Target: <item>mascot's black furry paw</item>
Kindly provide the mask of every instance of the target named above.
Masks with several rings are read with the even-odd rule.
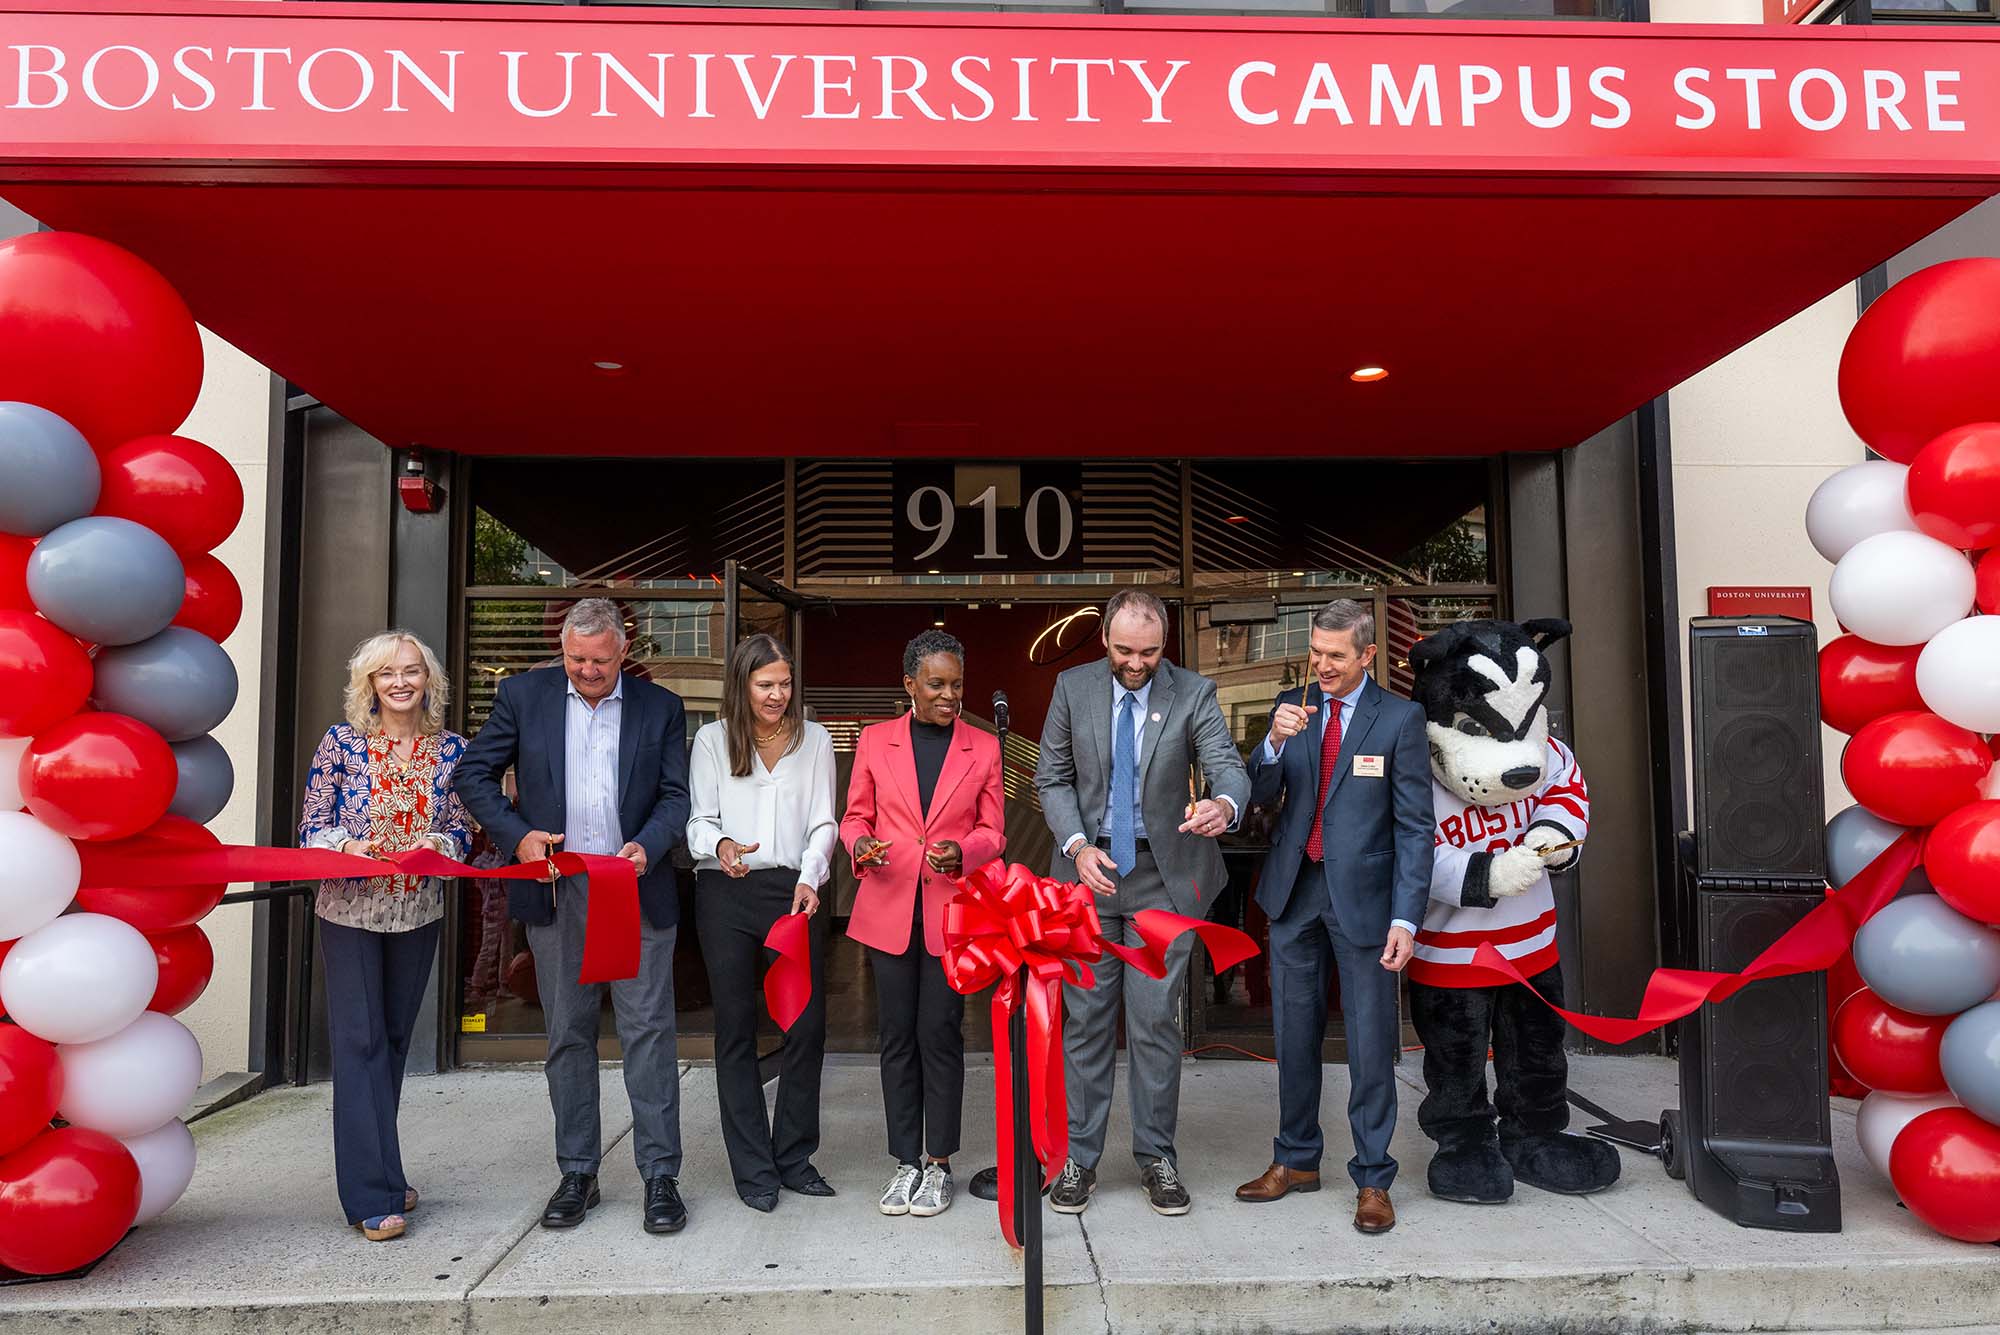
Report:
[[[1438,1145],[1428,1167],[1427,1182],[1430,1193],[1442,1199],[1463,1203],[1497,1203],[1509,1200],[1513,1193],[1515,1175],[1495,1138],[1488,1137],[1450,1146]]]
[[[1549,1192],[1574,1195],[1590,1194],[1606,1189],[1618,1180],[1621,1165],[1616,1149],[1608,1143],[1588,1136],[1549,1132],[1526,1134],[1503,1139],[1504,1155],[1518,1181]]]

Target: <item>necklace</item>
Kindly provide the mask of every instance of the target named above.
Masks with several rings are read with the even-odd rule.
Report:
[[[786,736],[791,730],[790,719],[785,719],[776,729],[769,733],[753,733],[757,744],[761,746],[768,745]]]

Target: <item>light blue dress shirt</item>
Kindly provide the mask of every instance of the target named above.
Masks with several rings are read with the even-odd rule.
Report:
[[[1368,687],[1366,678],[1350,692],[1335,699],[1340,709],[1343,740],[1343,755],[1341,763],[1353,763],[1344,753],[1353,711],[1359,696]],[[1318,735],[1323,748],[1327,722],[1332,714],[1322,706],[1312,721],[1318,729]],[[1268,733],[1262,745],[1262,763],[1274,765],[1278,763],[1278,753],[1273,747]],[[1417,925],[1403,919],[1392,919],[1391,927],[1401,927],[1415,935],[1418,930]]]
[[[1134,759],[1143,754],[1143,734],[1151,718],[1149,710],[1150,691],[1153,682],[1151,678],[1136,692],[1128,690],[1113,676],[1112,727],[1117,728],[1118,711],[1127,695],[1135,697],[1134,724]],[[1137,840],[1148,839],[1143,816],[1144,794],[1135,790],[1134,835]],[[1110,831],[1111,791],[1112,785],[1108,784],[1105,804],[1099,822],[1100,838]],[[1066,856],[1074,857],[1085,837],[1082,831],[1076,831],[1064,840],[1062,847]],[[1226,795],[1217,798],[1230,812],[1230,829],[1234,830],[1239,814],[1233,801]]]
[[[616,678],[612,692],[592,706],[585,701],[573,683],[567,684],[565,730],[565,827],[561,850],[586,854],[616,854],[624,843],[618,809],[618,761],[623,699],[623,673]]]

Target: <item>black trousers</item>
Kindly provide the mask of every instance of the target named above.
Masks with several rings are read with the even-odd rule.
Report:
[[[378,1216],[402,1213],[408,1184],[401,1159],[397,1123],[401,1088],[411,1037],[436,956],[441,920],[406,932],[382,932],[346,926],[318,920],[326,987],[328,1026],[332,1060],[335,1169],[338,1194],[349,1225]]]
[[[926,1150],[932,1158],[947,1159],[959,1148],[964,1081],[963,996],[949,987],[941,960],[925,949],[922,895],[919,887],[910,942],[901,955],[870,948],[878,998],[881,1075],[890,1154],[901,1164],[918,1164]]]
[[[758,869],[737,880],[718,870],[702,870],[697,876],[696,915],[699,938],[713,994],[715,1015],[715,1068],[723,1136],[739,1196],[773,1192],[799,1177],[819,1146],[821,1077],[825,1043],[824,930],[817,922],[811,932],[812,999],[784,1039],[775,1118],[768,1117],[758,1066],[756,1044],[763,972],[773,957],[762,944],[772,925],[789,910],[799,878],[795,869]]]
[[[1423,1069],[1427,1092],[1417,1115],[1423,1132],[1446,1149],[1486,1140],[1497,1134],[1505,1142],[1530,1134],[1562,1131],[1569,1121],[1564,1020],[1519,985],[1467,988],[1435,987],[1412,983],[1409,990],[1412,1022],[1424,1047]],[[1560,999],[1565,995],[1559,963],[1529,979],[1542,996]],[[1489,1044],[1493,1055],[1496,1087],[1489,1103],[1485,1071]]]

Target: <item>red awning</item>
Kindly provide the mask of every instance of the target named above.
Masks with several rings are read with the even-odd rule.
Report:
[[[0,193],[39,219],[127,244],[176,281],[203,322],[383,439],[476,454],[1459,454],[1569,446],[2000,190],[2000,42],[1926,32],[1152,19],[233,4],[12,11],[0,89],[37,108],[0,110]]]

